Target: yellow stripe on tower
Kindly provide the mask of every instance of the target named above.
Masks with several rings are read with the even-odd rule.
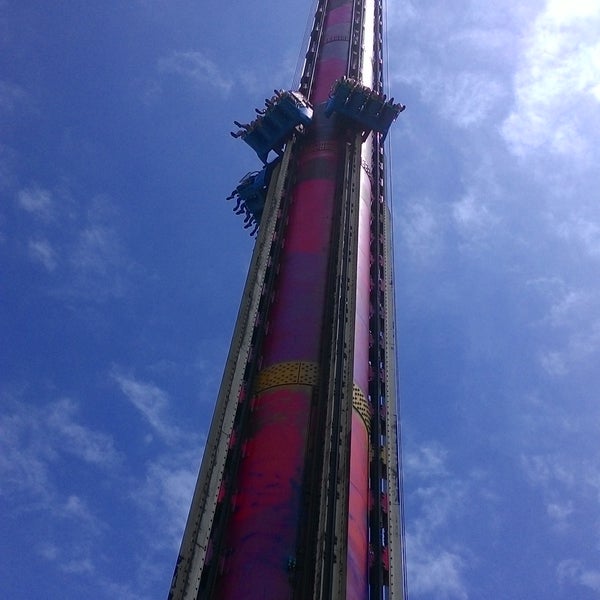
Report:
[[[255,393],[259,393],[271,388],[280,386],[301,385],[316,386],[318,383],[318,364],[313,362],[291,361],[289,362],[279,363],[266,368],[258,373],[255,388]]]
[[[371,427],[371,420],[372,412],[363,392],[355,384],[353,387],[353,399],[352,403],[353,407],[358,413],[363,421],[367,430],[370,435]]]

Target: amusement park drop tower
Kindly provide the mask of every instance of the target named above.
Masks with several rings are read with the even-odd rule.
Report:
[[[385,198],[384,139],[392,122],[404,108],[383,95],[383,0],[318,0],[299,89],[292,92],[277,91],[253,121],[232,134],[251,145],[265,165],[261,172],[245,177],[232,195],[248,226],[260,226],[213,419],[169,595],[172,599],[394,599],[405,599],[404,556],[396,405],[394,312],[390,210]]]

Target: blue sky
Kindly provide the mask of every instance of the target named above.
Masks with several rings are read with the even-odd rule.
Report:
[[[167,592],[253,243],[225,200],[240,178],[259,164],[251,150],[229,136],[233,120],[246,121],[274,88],[291,87],[311,6],[303,2],[218,3],[214,8],[192,0],[81,1],[0,0],[0,374],[0,596],[10,598],[113,599],[165,598]],[[600,275],[600,43],[600,1],[484,1],[388,1],[389,88],[407,107],[389,135],[393,195],[409,591],[412,600],[594,599],[600,597]]]

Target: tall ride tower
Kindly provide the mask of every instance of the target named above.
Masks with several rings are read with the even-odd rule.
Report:
[[[260,226],[218,399],[172,583],[170,599],[405,599],[405,589],[396,398],[394,311],[390,211],[385,199],[384,140],[389,127],[403,107],[383,95],[383,0],[318,0],[299,89],[292,92],[276,91],[250,124],[236,123],[240,130],[232,134],[250,144],[264,163],[262,171],[244,177],[232,195],[248,226]]]

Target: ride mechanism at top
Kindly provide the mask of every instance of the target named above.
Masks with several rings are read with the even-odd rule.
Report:
[[[298,91],[275,90],[271,99],[265,99],[265,109],[255,109],[258,117],[247,125],[234,121],[239,130],[230,134],[235,138],[240,138],[254,150],[264,165],[261,170],[245,175],[227,200],[236,199],[235,213],[244,215],[244,229],[252,228],[251,235],[255,235],[259,227],[272,171],[283,154],[283,149],[294,133],[301,134],[312,121],[313,109],[309,101]],[[364,141],[373,130],[381,134],[383,142],[392,123],[405,108],[401,103],[394,104],[394,99],[386,100],[386,96],[375,91],[355,80],[344,76],[335,82],[325,109],[325,115],[330,118],[335,112],[343,117],[349,125],[362,130]],[[277,156],[272,162],[268,162],[269,152],[275,152]]]

